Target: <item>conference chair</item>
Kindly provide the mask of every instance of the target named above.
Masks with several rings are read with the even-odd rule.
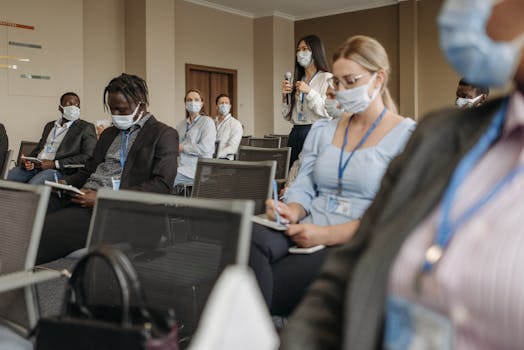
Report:
[[[287,179],[288,175],[290,159],[291,149],[290,147],[278,148],[265,148],[245,146],[240,146],[237,155],[237,159],[240,161],[267,161],[271,160],[276,161],[276,167],[275,178],[279,180]]]
[[[35,325],[39,317],[39,307],[35,287],[37,283],[59,278],[62,274],[58,271],[34,269],[39,244],[41,232],[45,217],[50,191],[49,187],[4,181],[0,181],[0,323],[26,338]]]
[[[264,136],[266,137],[278,137],[281,139],[280,146],[281,147],[285,147],[288,145],[289,135],[287,134],[272,134],[274,133]]]
[[[241,145],[249,145],[249,140],[252,136],[250,135],[248,136],[242,136],[242,138],[240,144]]]
[[[0,164],[0,180],[4,180],[8,178],[7,177],[9,170],[13,153],[13,151],[11,150],[7,150],[4,155],[4,159],[2,164]]]
[[[272,148],[279,148],[280,146],[280,138],[255,138],[253,137],[249,139],[249,146],[255,147]]]
[[[199,159],[197,165],[192,194],[193,198],[236,199],[244,199],[254,200],[255,204],[255,214],[257,215],[265,212],[265,201],[272,196],[272,181],[275,175],[276,161],[249,162],[203,159]]]
[[[28,141],[21,141],[16,164],[18,167],[20,164],[20,159],[22,154],[27,156],[28,155],[38,146],[38,142]]]
[[[123,251],[131,260],[140,278],[145,294],[147,306],[154,314],[165,313],[170,309],[174,310],[182,339],[191,336],[196,328],[202,311],[212,288],[221,272],[229,265],[238,265],[247,266],[251,236],[251,225],[250,218],[253,214],[254,202],[244,200],[218,200],[186,198],[173,196],[129,191],[114,191],[103,188],[98,193],[87,242],[88,249],[108,244]],[[87,299],[90,305],[109,305],[117,307],[120,303],[120,295],[112,276],[105,268],[95,264],[91,267],[95,270],[88,284]]]

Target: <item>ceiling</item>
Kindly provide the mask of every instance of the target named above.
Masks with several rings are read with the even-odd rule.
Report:
[[[354,11],[395,4],[404,0],[185,0],[185,1],[248,17],[255,18],[274,15],[294,20],[299,20],[326,16],[341,13]]]

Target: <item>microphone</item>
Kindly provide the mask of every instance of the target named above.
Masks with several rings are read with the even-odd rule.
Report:
[[[289,71],[285,73],[284,78],[285,76],[285,81],[290,82],[291,82],[292,75]],[[289,105],[291,104],[291,95],[289,92],[286,96],[286,104]]]

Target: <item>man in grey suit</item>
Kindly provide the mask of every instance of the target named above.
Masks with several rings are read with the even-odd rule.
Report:
[[[19,167],[13,169],[9,172],[8,180],[33,184],[43,184],[45,180],[53,181],[61,178],[65,175],[70,175],[77,171],[78,167],[82,167],[93,152],[97,140],[95,129],[93,124],[80,119],[80,100],[77,94],[73,92],[67,92],[61,96],[58,109],[61,114],[59,119],[46,124],[41,138],[38,144],[30,154],[22,155],[32,159],[22,158]]]

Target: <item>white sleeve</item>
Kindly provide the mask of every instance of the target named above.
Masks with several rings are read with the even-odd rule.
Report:
[[[223,149],[221,146],[221,153],[226,156],[232,154],[236,154],[242,138],[243,132],[241,123],[234,119],[231,124],[231,131],[228,139],[223,141],[224,143]]]
[[[332,75],[329,73],[324,73],[323,78],[320,83],[316,87],[312,87],[309,93],[305,96],[306,104],[307,108],[311,111],[318,116],[322,117],[329,118],[325,106],[326,93],[328,86],[328,80]]]

